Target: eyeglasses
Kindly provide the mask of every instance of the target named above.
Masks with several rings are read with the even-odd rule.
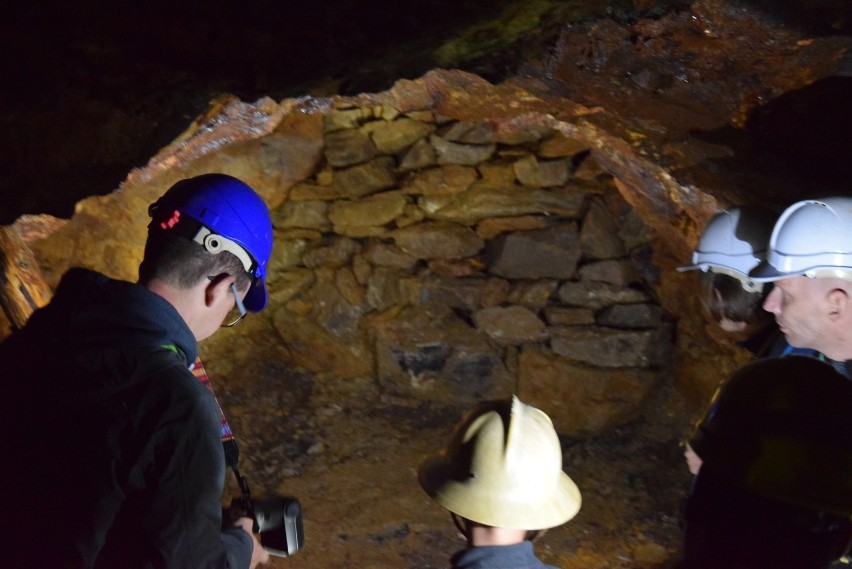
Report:
[[[239,323],[246,315],[247,311],[236,287],[236,283],[232,283],[230,287],[235,300],[235,306],[229,312],[223,322],[222,327],[232,327]]]

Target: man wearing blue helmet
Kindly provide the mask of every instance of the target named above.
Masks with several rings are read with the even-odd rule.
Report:
[[[268,209],[256,192],[238,179],[221,174],[207,174],[178,182],[149,209],[152,218],[137,284],[119,281],[85,269],[70,269],[63,277],[50,304],[35,312],[25,326],[0,343],[0,455],[0,499],[7,509],[1,531],[5,541],[3,567],[180,568],[253,568],[270,558],[252,534],[252,519],[223,524],[221,502],[225,471],[219,408],[209,390],[191,373],[197,354],[197,342],[211,336],[219,327],[236,324],[248,311],[259,312],[266,304],[265,276],[272,245],[272,229]]]

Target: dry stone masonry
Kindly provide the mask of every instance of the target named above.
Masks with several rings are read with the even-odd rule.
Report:
[[[339,105],[324,115],[324,157],[313,174],[290,189],[288,197],[274,213],[276,244],[270,274],[275,324],[297,363],[308,369],[348,377],[376,377],[388,397],[417,396],[465,403],[515,392],[548,412],[563,435],[589,436],[633,418],[654,385],[671,352],[671,325],[642,280],[654,272],[646,264],[651,237],[636,212],[620,197],[609,174],[596,165],[585,144],[556,132],[533,130],[503,134],[488,121],[469,122],[445,119],[429,111],[401,114],[387,106],[363,107]]]

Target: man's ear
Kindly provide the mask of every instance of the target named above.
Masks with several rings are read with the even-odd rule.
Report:
[[[846,315],[851,308],[849,295],[846,290],[839,288],[834,288],[828,292],[826,297],[827,305],[827,314],[830,320],[837,320]]]
[[[209,281],[205,289],[205,303],[208,307],[217,303],[223,295],[227,296],[231,293],[230,289],[231,285],[235,280],[234,276],[227,273],[222,273],[213,277],[208,277]]]

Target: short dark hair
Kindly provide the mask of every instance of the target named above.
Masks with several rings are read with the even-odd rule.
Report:
[[[165,281],[180,288],[188,288],[193,286],[201,279],[226,273],[235,276],[237,289],[242,290],[252,284],[253,278],[246,272],[242,263],[236,256],[227,251],[222,251],[217,254],[210,253],[199,244],[182,237],[160,232],[151,232],[147,240],[142,263],[139,268],[139,280],[142,285],[155,278]]]
[[[725,319],[736,322],[743,322],[747,324],[752,324],[768,317],[761,308],[762,303],[765,297],[762,292],[750,292],[744,289],[741,282],[733,276],[708,271],[699,273],[702,298],[703,303],[717,323]]]

